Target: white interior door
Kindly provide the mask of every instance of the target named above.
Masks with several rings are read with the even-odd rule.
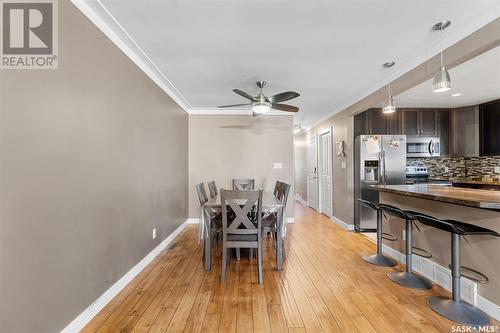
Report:
[[[319,172],[320,182],[320,212],[330,217],[332,216],[332,144],[331,133],[327,132],[320,136],[320,168]]]
[[[318,211],[317,188],[317,172],[318,174],[317,165],[317,141],[315,136],[308,139],[307,146],[307,202],[310,207]]]

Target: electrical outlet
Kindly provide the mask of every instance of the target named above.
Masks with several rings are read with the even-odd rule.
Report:
[[[494,171],[496,174],[500,174],[500,166],[496,166],[495,168],[494,166]]]
[[[152,233],[152,238],[153,240],[156,239],[157,233],[156,232],[156,228],[153,228]]]

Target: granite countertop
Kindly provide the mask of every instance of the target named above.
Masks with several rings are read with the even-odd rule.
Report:
[[[500,210],[500,191],[496,191],[477,189],[463,188],[426,184],[416,184],[412,185],[371,185],[379,191],[404,195],[414,197],[456,204],[486,209]]]
[[[500,186],[500,180],[498,179],[489,179],[489,180],[474,178],[452,178],[434,177],[430,177],[429,180],[448,181],[451,183],[460,183],[469,184],[490,185],[496,185]]]

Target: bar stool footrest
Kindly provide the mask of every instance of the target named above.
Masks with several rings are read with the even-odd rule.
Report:
[[[393,267],[397,265],[397,261],[392,258],[388,257],[384,255],[374,254],[370,255],[363,256],[364,260],[369,263],[377,266],[388,267]]]
[[[476,270],[469,267],[464,266],[460,266],[461,276],[473,281],[483,284],[488,283],[489,279],[486,275]],[[450,264],[447,266],[451,269],[452,269],[452,265]]]
[[[431,309],[449,320],[467,325],[482,326],[490,324],[490,317],[480,309],[464,302],[455,302],[451,299],[438,296],[427,298],[427,303]]]
[[[383,232],[382,233],[382,239],[393,242],[393,241],[397,241],[397,237],[389,233]]]
[[[432,288],[432,282],[426,278],[419,276],[415,274],[410,274],[406,272],[392,272],[388,273],[388,277],[394,282],[402,286],[414,289],[418,289],[423,290]]]
[[[413,246],[412,251],[412,253],[421,257],[426,258],[432,258],[432,253],[431,253],[428,251],[419,247]]]

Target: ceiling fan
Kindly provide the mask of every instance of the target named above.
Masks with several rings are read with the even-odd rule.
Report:
[[[298,112],[299,108],[291,105],[278,103],[285,101],[290,100],[301,95],[296,92],[290,91],[281,93],[268,97],[264,95],[262,91],[267,82],[261,80],[256,82],[257,86],[261,89],[258,95],[254,97],[247,93],[241,90],[237,89],[233,89],[233,92],[251,101],[250,103],[242,104],[236,104],[219,106],[219,108],[227,108],[243,106],[251,106],[252,112],[252,116],[256,117],[267,112],[272,109],[289,112]]]

